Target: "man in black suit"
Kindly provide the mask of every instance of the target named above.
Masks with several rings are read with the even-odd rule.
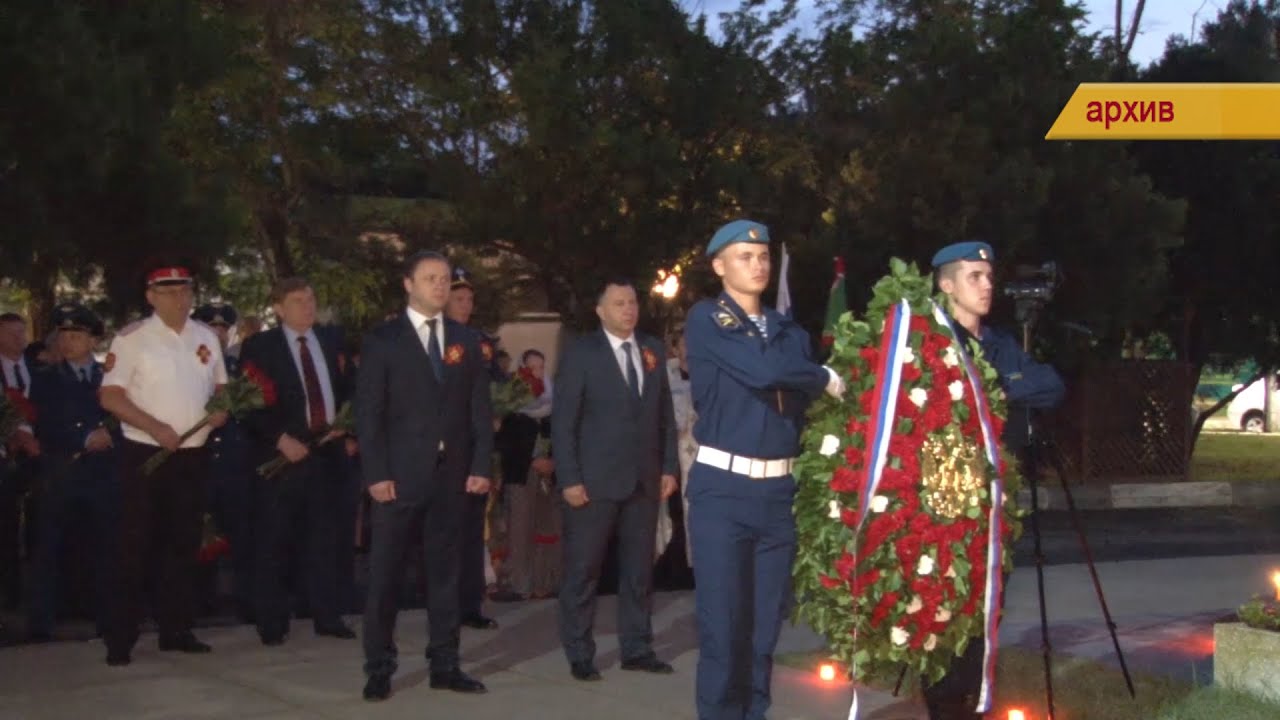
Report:
[[[365,700],[382,700],[390,695],[390,679],[397,667],[393,633],[403,560],[416,519],[420,519],[428,588],[430,687],[479,694],[487,689],[459,668],[459,538],[467,494],[488,494],[493,440],[492,415],[486,366],[474,332],[442,315],[450,292],[450,265],[442,254],[423,251],[406,261],[403,283],[409,300],[406,311],[372,330],[363,341],[355,411],[364,478],[372,499],[370,568],[364,620]]]
[[[639,311],[636,289],[628,280],[612,280],[599,292],[597,306],[602,329],[568,345],[560,360],[552,416],[552,441],[557,463],[557,483],[563,494],[564,557],[563,580],[559,595],[561,639],[574,677],[585,681],[601,679],[594,665],[595,644],[592,636],[597,586],[611,535],[617,531],[619,561],[618,620],[623,670],[672,673],[671,666],[657,658],[652,649],[651,613],[653,561],[659,504],[674,493],[678,471],[677,435],[662,342],[635,332]]]
[[[282,454],[290,463],[281,473],[269,478],[255,477],[254,507],[257,550],[254,581],[257,628],[264,645],[282,645],[289,629],[291,603],[285,580],[292,548],[295,553],[305,524],[305,563],[298,564],[306,573],[309,603],[316,635],[354,640],[355,634],[341,619],[339,572],[353,572],[339,566],[339,542],[351,542],[340,534],[344,513],[353,512],[346,500],[343,451],[346,444],[329,428],[350,391],[345,362],[340,357],[342,342],[332,328],[316,326],[317,301],[313,290],[305,279],[295,277],[278,280],[270,295],[279,326],[250,336],[241,351],[241,371],[245,376],[263,386],[267,406],[248,415],[246,423],[254,444],[253,467]]]

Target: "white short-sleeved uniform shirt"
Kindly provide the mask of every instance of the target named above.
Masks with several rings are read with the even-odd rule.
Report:
[[[102,385],[124,388],[127,396],[138,408],[182,434],[198,423],[206,414],[205,407],[217,386],[227,382],[226,368],[217,337],[211,328],[197,321],[187,320],[181,333],[174,332],[158,316],[152,316],[125,327],[113,338],[107,358]],[[157,445],[155,439],[141,429],[122,422],[122,432],[127,439],[144,444]],[[182,444],[184,448],[203,447],[210,430],[205,427]]]

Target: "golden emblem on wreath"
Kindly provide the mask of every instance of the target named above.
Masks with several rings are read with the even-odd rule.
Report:
[[[921,447],[922,497],[932,512],[940,517],[955,518],[963,516],[969,507],[977,507],[980,502],[980,492],[986,484],[986,460],[977,444],[951,430],[944,434],[931,436]]]

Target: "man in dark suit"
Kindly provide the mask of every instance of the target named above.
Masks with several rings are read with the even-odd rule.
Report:
[[[651,617],[652,574],[659,503],[674,493],[678,471],[677,435],[662,342],[635,332],[639,312],[636,289],[628,280],[612,280],[598,294],[597,310],[602,329],[569,345],[560,359],[552,417],[552,440],[557,462],[557,484],[564,498],[564,569],[559,597],[561,638],[574,678],[586,681],[601,679],[594,665],[595,644],[592,636],[597,586],[610,537],[616,530],[619,561],[618,618],[623,670],[672,673],[671,666],[657,658],[652,649]]]
[[[305,571],[315,634],[351,640],[356,634],[344,624],[340,616],[339,573],[353,570],[339,567],[339,543],[350,539],[339,536],[344,514],[352,509],[345,501],[344,443],[330,427],[349,392],[345,364],[339,356],[343,344],[331,328],[315,326],[317,305],[314,292],[305,279],[296,277],[279,280],[270,295],[280,326],[253,335],[244,344],[241,355],[241,373],[263,386],[267,406],[245,417],[254,445],[254,466],[283,454],[290,463],[282,472],[270,478],[256,477],[255,501],[256,559],[254,581],[257,629],[264,645],[282,645],[288,632],[291,606],[285,580],[291,550],[305,522]]]
[[[355,409],[364,478],[372,500],[370,565],[364,622],[365,700],[382,700],[390,695],[390,679],[397,667],[393,633],[403,560],[415,521],[420,519],[428,588],[430,687],[470,693],[486,692],[485,686],[462,672],[459,666],[459,538],[467,494],[488,494],[493,433],[487,369],[474,333],[443,315],[450,291],[450,265],[442,254],[423,251],[407,259],[403,282],[409,300],[406,311],[372,330],[363,341]]]

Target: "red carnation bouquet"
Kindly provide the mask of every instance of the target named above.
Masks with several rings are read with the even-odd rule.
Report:
[[[829,365],[843,375],[848,389],[841,401],[825,397],[813,405],[796,469],[798,488],[795,504],[799,552],[794,568],[798,617],[827,638],[832,657],[859,677],[895,672],[905,665],[935,681],[945,674],[952,658],[987,631],[984,608],[998,606],[999,584],[988,584],[988,566],[1012,568],[1012,543],[1021,529],[1015,498],[1019,485],[1014,466],[1004,461],[998,442],[1006,412],[995,372],[982,359],[977,345],[961,350],[945,316],[935,309],[930,278],[894,259],[891,274],[878,283],[863,322],[846,313],[838,322]],[[992,517],[998,518],[1000,545],[989,545]],[[1000,488],[1003,501],[993,514],[993,491]]]

